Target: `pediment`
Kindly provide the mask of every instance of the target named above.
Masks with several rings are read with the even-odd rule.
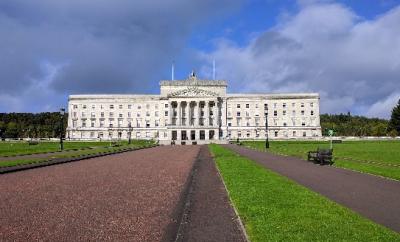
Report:
[[[190,87],[171,93],[167,96],[172,97],[214,97],[218,96],[218,94],[214,92],[198,88],[199,87]]]

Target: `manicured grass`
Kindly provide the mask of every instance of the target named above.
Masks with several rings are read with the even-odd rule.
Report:
[[[151,141],[139,140],[132,140],[131,146],[127,142],[123,142],[120,146],[114,147],[110,147],[108,142],[107,144],[108,146],[98,146],[92,149],[75,150],[63,153],[56,153],[50,154],[44,158],[35,158],[27,157],[25,158],[15,157],[15,160],[0,161],[0,167],[6,167],[19,165],[33,163],[42,162],[50,159],[76,157],[84,155],[91,155],[103,153],[112,153],[123,149],[130,148],[136,148],[147,147],[155,143]]]
[[[400,180],[400,141],[344,141],[343,143],[333,144],[334,154],[334,166],[346,168],[350,169]],[[329,142],[299,141],[271,141],[269,152],[299,157],[303,159],[307,159],[307,152],[311,150],[315,150],[319,147],[324,148],[329,148]],[[265,151],[265,143],[257,141],[246,141],[242,144],[256,149]]]
[[[41,142],[37,145],[29,145],[28,142],[21,141],[19,142],[0,142],[0,156],[13,156],[18,155],[33,154],[51,152],[59,151],[59,142]],[[100,142],[76,142],[64,141],[64,150],[68,150],[79,149],[94,147],[105,147],[110,145],[110,142],[106,141]],[[150,141],[140,140],[135,140],[134,143],[142,143],[144,144]],[[127,141],[120,142],[125,145],[127,144]]]
[[[252,161],[218,145],[209,145],[227,187],[229,194],[243,221],[251,241],[393,241],[400,241],[400,235],[359,215],[352,211],[333,202],[326,198],[295,183],[284,177],[270,171]]]
[[[19,160],[4,161],[0,162],[0,167],[8,167],[12,166],[21,165],[27,164],[34,163],[42,161],[41,159],[17,159]]]

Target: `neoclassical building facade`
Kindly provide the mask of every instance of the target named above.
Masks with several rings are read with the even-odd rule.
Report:
[[[67,138],[73,140],[145,139],[151,139],[158,140],[160,144],[186,144],[225,143],[230,140],[246,140],[266,139],[267,134],[270,139],[312,139],[321,136],[321,132],[319,116],[319,93],[264,94],[230,94],[226,92],[227,82],[223,80],[200,80],[193,74],[186,80],[160,81],[160,95],[70,95],[68,106],[68,119]]]

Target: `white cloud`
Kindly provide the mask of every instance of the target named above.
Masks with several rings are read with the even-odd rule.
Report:
[[[400,6],[372,20],[364,20],[359,17],[350,9],[340,4],[332,3],[310,2],[301,4],[298,12],[282,20],[275,26],[254,38],[246,46],[239,46],[230,40],[219,40],[214,51],[200,54],[200,58],[208,62],[216,58],[218,76],[230,80],[231,91],[242,92],[305,92],[309,91],[321,93],[321,111],[331,113],[345,112],[349,111],[361,115],[388,117],[387,108],[379,109],[379,105],[390,105],[394,99],[399,98],[400,88]],[[203,73],[208,72],[207,66],[202,69]],[[391,96],[390,102],[386,99]]]

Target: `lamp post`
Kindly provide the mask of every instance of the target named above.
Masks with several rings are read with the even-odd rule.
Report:
[[[268,149],[269,147],[269,143],[268,128],[268,114],[269,113],[265,112],[265,123],[266,137],[265,148]]]
[[[60,121],[60,150],[62,151],[64,149],[63,144],[63,134],[64,124],[63,126],[64,120],[65,108],[61,108],[60,111],[60,116],[61,114]]]
[[[129,130],[128,128],[129,131],[128,142],[129,146],[131,143],[131,135],[132,129],[131,122],[129,122],[128,126]]]

